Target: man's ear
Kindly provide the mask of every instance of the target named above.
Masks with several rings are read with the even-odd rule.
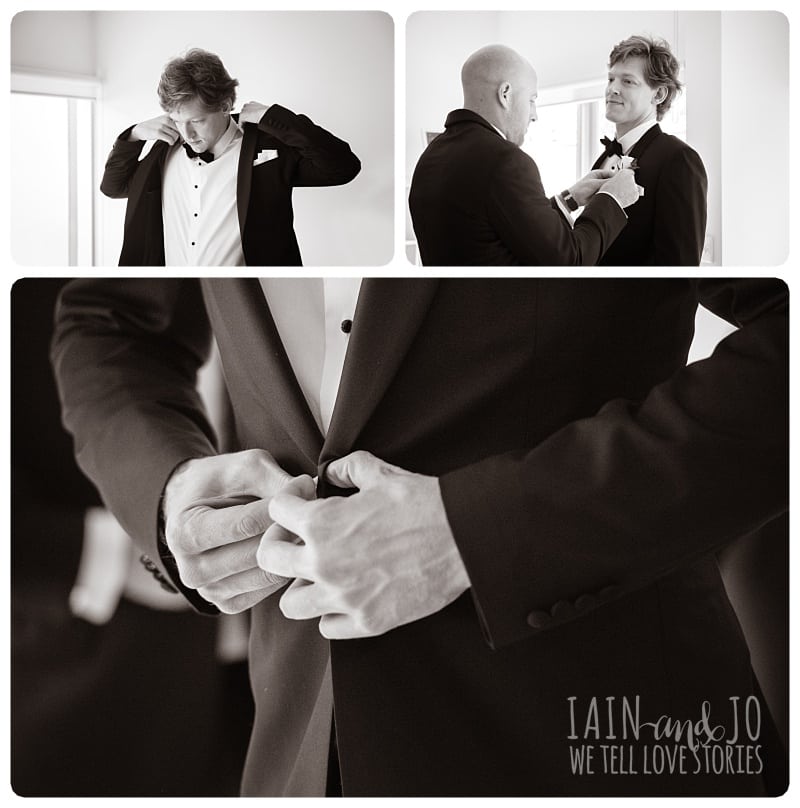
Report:
[[[667,98],[668,92],[667,87],[661,84],[657,89],[654,97],[654,101],[656,105],[660,104]]]
[[[507,109],[511,103],[512,88],[510,82],[507,81],[500,84],[497,89],[497,95],[498,101],[502,107]]]

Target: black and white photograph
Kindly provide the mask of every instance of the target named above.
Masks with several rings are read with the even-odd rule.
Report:
[[[789,21],[780,12],[632,11],[418,11],[408,18],[406,46],[406,176],[410,213],[405,227],[408,260],[421,265],[686,266],[779,266],[787,259],[789,242]]]
[[[362,9],[22,10],[10,15],[7,295],[9,470],[9,798],[64,799],[404,798],[651,799],[782,797],[789,788],[789,557],[790,19],[778,11],[434,10],[426,3]]]
[[[394,31],[392,16],[380,11],[280,12],[211,11],[21,11],[11,21],[12,256],[19,265],[82,266],[249,266],[382,266],[393,259]],[[48,127],[31,127],[31,121],[47,120]]]
[[[216,759],[216,743],[236,732],[249,743],[240,774],[243,795],[449,796],[760,795],[785,788],[787,577],[787,286],[775,279],[611,278],[224,278],[79,278],[68,283],[26,278],[13,289],[14,626],[13,759],[30,793],[139,794],[144,790],[218,788],[238,770],[229,753]],[[40,760],[71,734],[75,754],[86,748],[116,764],[96,779],[78,764],[41,767]],[[234,615],[246,615],[250,682],[233,676],[235,661],[216,652]],[[82,741],[86,725],[110,716],[98,707],[118,686],[126,689],[112,725]],[[106,738],[127,727],[148,754],[116,757]],[[59,406],[80,466],[100,495],[92,496],[69,461],[66,436],[54,442]],[[44,551],[62,510],[73,528],[56,556]],[[196,636],[180,627],[189,616],[160,613],[166,591],[169,609],[194,608]],[[48,578],[59,585],[31,612],[26,580],[39,592]],[[699,304],[729,324],[695,326]],[[47,321],[56,309],[49,353],[56,382],[38,384],[48,376]],[[212,332],[220,371],[205,369]],[[36,643],[59,619],[65,622],[43,650]],[[55,490],[35,483],[60,468]],[[51,701],[29,687],[38,680],[52,688]],[[147,693],[156,654],[160,682]],[[94,515],[103,503],[119,521]],[[163,743],[176,765],[162,766]],[[134,711],[135,697],[154,701]]]

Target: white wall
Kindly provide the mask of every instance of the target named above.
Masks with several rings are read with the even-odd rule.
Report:
[[[464,58],[480,46],[497,41],[511,46],[527,56],[537,70],[541,93],[543,89],[605,78],[608,54],[615,43],[634,33],[646,33],[667,38],[683,64],[687,95],[687,140],[702,155],[709,177],[709,219],[707,231],[714,249],[712,263],[752,265],[780,263],[788,251],[788,24],[782,15],[772,12],[627,11],[623,13],[602,11],[420,12],[410,18],[407,30],[407,54],[406,183],[422,150],[420,131],[426,127],[442,127],[446,113],[462,104],[459,75]],[[748,143],[763,143],[765,133],[768,148],[760,147],[757,160],[742,160]]]
[[[789,88],[789,24],[785,16],[777,12],[722,12],[722,130],[723,190],[722,217],[725,239],[723,243],[723,262],[727,265],[752,265],[775,266],[785,262],[789,253],[790,203],[789,142],[790,93]]]
[[[24,11],[16,14],[11,21],[11,35],[10,52],[12,69],[75,74],[90,76],[95,75],[95,17],[92,11]]]

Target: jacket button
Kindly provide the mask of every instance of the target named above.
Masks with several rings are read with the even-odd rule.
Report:
[[[548,612],[536,610],[528,614],[527,618],[527,622],[532,628],[537,629],[543,628],[550,623],[552,619],[550,614]]]
[[[351,332],[353,323],[351,319],[346,319],[341,322],[340,328],[342,332],[347,334]]]

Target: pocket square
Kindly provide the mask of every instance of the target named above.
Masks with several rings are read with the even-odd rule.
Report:
[[[257,166],[266,162],[276,159],[278,156],[278,151],[274,149],[262,149],[258,154],[256,158],[253,163],[254,166]]]

